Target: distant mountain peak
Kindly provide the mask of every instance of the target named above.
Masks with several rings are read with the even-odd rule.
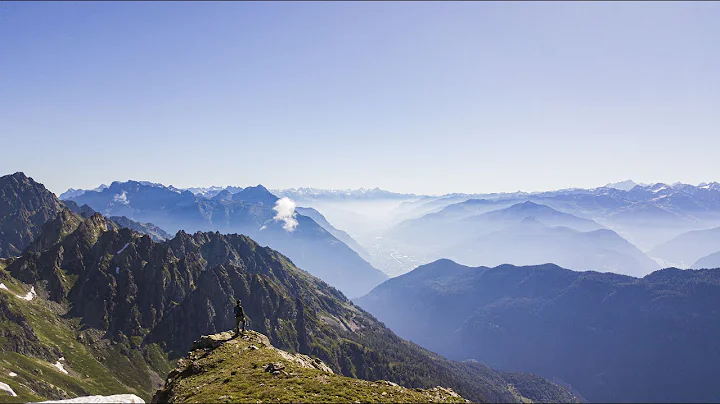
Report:
[[[19,171],[7,176],[9,177],[18,180],[26,180],[30,178],[26,176],[24,172]]]
[[[537,207],[544,206],[546,205],[539,204],[528,200],[516,205],[519,205],[527,207]]]
[[[528,200],[529,201],[520,202],[502,210],[506,212],[514,212],[535,211],[545,211],[550,212],[556,210],[546,205],[536,203]]]
[[[233,194],[229,191],[227,189],[223,189],[225,190],[222,190],[216,195],[209,199],[216,201],[229,201],[233,199]],[[190,191],[186,191],[184,192],[188,192]]]
[[[626,180],[614,183],[610,183],[604,186],[607,188],[612,188],[625,191],[629,191],[630,190],[639,184],[633,181],[633,180],[627,179],[629,180]]]
[[[279,196],[287,196],[291,198],[327,198],[334,199],[357,198],[365,199],[374,198],[400,198],[400,199],[419,196],[414,194],[403,194],[385,190],[378,187],[370,188],[346,189],[329,189],[305,187],[298,188],[278,189],[271,190]]]
[[[269,190],[261,184],[256,185],[258,186],[252,186],[245,188],[248,190],[254,190],[268,192],[269,194]]]
[[[70,199],[78,197],[82,195],[87,192],[100,192],[109,187],[109,186],[105,184],[101,184],[101,185],[93,189],[80,189],[70,188],[66,191],[59,195],[59,199],[64,201]]]
[[[261,203],[265,205],[273,205],[279,198],[273,194],[266,188],[262,184],[252,187],[248,187],[237,193],[233,194],[232,199],[236,201],[241,201],[249,203]]]

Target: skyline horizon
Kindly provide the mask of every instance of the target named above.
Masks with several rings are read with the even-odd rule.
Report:
[[[593,186],[573,186],[561,188],[552,188],[533,190],[526,190],[520,189],[505,191],[466,191],[460,190],[442,193],[429,193],[400,191],[390,188],[385,188],[380,186],[368,187],[352,187],[338,188],[307,186],[283,187],[285,188],[269,186],[261,182],[252,182],[247,185],[234,184],[222,185],[196,185],[180,186],[170,183],[132,178],[102,182],[98,185],[87,187],[70,187],[59,191],[23,171],[17,171],[13,173],[7,173],[2,175],[13,175],[17,173],[22,173],[37,182],[44,185],[49,190],[59,197],[61,194],[71,191],[91,191],[103,186],[109,187],[113,182],[125,183],[129,181],[158,185],[168,188],[173,188],[181,190],[207,188],[205,189],[216,188],[224,189],[230,187],[248,188],[258,186],[262,186],[270,191],[285,191],[305,189],[311,189],[325,191],[367,191],[378,190],[402,195],[427,196],[436,197],[456,194],[479,195],[525,193],[529,194],[579,189],[580,190],[592,190],[630,181],[639,186],[650,186],[661,184],[672,186],[679,185],[690,185],[695,187],[720,182],[720,180],[694,182],[678,181],[671,182],[667,181],[636,181],[630,178],[623,180],[607,182],[601,185]]]

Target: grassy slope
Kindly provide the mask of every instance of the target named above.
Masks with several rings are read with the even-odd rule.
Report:
[[[169,391],[169,402],[379,402],[466,402],[463,398],[453,395],[442,389],[434,390],[409,389],[382,381],[374,382],[346,377],[313,368],[307,368],[290,359],[268,344],[266,338],[261,334],[250,331],[243,337],[231,339],[214,349],[192,351],[186,359],[181,362]],[[279,363],[285,366],[282,373],[274,375],[266,371],[266,364]]]
[[[84,395],[100,394],[105,395],[127,393],[135,394],[147,400],[161,380],[161,375],[165,375],[171,368],[169,361],[157,346],[145,346],[147,361],[139,350],[130,348],[130,342],[118,343],[103,340],[86,346],[78,340],[79,331],[77,319],[66,319],[57,313],[64,309],[39,297],[28,302],[15,296],[24,295],[30,289],[6,275],[2,282],[10,289],[0,291],[10,295],[13,308],[19,309],[28,319],[41,344],[48,347],[57,347],[65,359],[64,364],[68,375],[61,372],[49,362],[42,359],[7,351],[0,352],[0,381],[9,384],[19,397],[12,397],[0,391],[0,402],[11,402],[48,399],[66,398]],[[99,341],[102,334],[95,330],[83,330],[82,335],[86,339],[94,334]],[[14,372],[18,376],[10,377],[9,372]],[[155,369],[151,369],[146,363],[152,363]]]

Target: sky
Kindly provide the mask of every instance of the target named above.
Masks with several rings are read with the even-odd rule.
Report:
[[[117,180],[147,180],[177,187],[262,184],[271,189],[307,186],[322,188],[381,188],[401,192],[423,193],[536,191],[574,187],[593,187],[630,178],[638,182],[720,182],[720,23],[720,2],[405,2],[0,2],[0,175],[22,171],[58,194],[69,188],[90,188]]]

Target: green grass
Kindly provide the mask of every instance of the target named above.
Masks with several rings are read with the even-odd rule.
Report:
[[[465,402],[462,398],[447,395],[441,396],[430,392],[414,390],[381,382],[374,382],[346,377],[314,369],[305,368],[299,364],[284,358],[272,347],[263,347],[254,336],[259,334],[249,332],[246,339],[233,339],[214,350],[207,357],[194,361],[203,369],[200,373],[187,377],[180,377],[172,388],[171,402],[353,402]],[[265,364],[278,362],[284,364],[286,374],[273,375],[265,371]],[[250,345],[260,346],[260,349],[249,349]]]
[[[20,310],[27,318],[42,346],[57,347],[65,359],[65,368],[71,374],[65,375],[52,365],[57,358],[53,358],[53,363],[41,359],[22,355],[12,352],[0,352],[0,380],[11,386],[19,397],[12,397],[0,391],[0,402],[66,398],[82,395],[97,394],[105,395],[127,393],[136,394],[146,400],[150,399],[157,386],[153,384],[159,382],[171,368],[171,364],[160,348],[155,345],[146,346],[143,350],[131,349],[129,342],[115,343],[105,340],[86,345],[78,341],[79,319],[64,319],[55,312],[64,310],[59,305],[37,298],[31,301],[21,300],[13,295],[23,295],[27,293],[16,281],[6,279],[5,284],[9,290],[0,293],[9,293],[12,308]],[[17,377],[7,376],[10,371],[17,373]]]

